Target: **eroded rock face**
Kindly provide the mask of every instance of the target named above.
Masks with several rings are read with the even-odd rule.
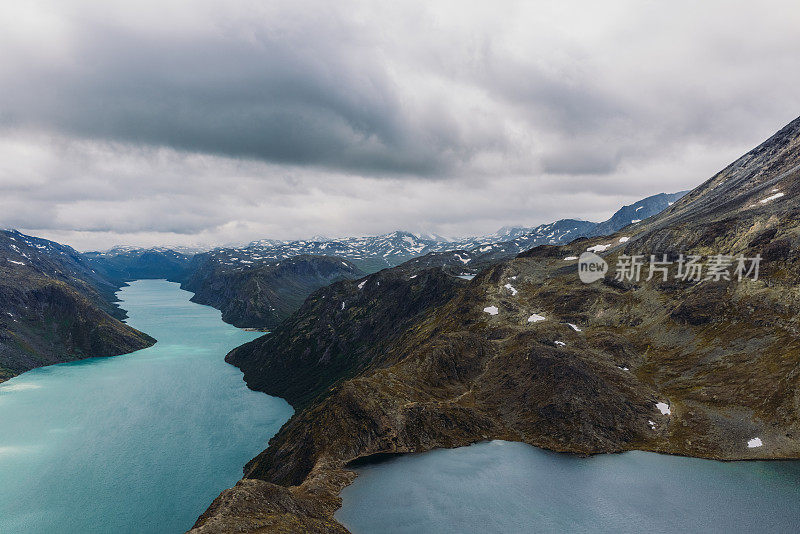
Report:
[[[657,217],[626,228],[612,236],[580,240],[562,247],[539,247],[481,272],[473,281],[450,288],[452,295],[440,303],[433,299],[381,344],[368,339],[355,358],[347,347],[336,358],[319,339],[349,343],[358,338],[362,322],[373,316],[390,317],[399,288],[376,289],[369,299],[351,298],[341,311],[338,296],[359,292],[354,281],[337,288],[337,302],[324,305],[312,298],[295,318],[285,351],[263,342],[230,357],[247,371],[249,384],[267,389],[291,376],[295,360],[308,372],[322,371],[333,359],[347,363],[311,399],[298,390],[289,397],[301,408],[270,442],[269,447],[246,466],[243,484],[282,486],[280,497],[253,494],[252,509],[236,509],[221,497],[198,524],[206,532],[223,532],[262,514],[273,517],[278,509],[298,522],[332,518],[341,487],[349,480],[348,462],[375,454],[408,452],[463,445],[486,439],[513,439],[553,450],[585,454],[639,449],[712,458],[800,458],[800,298],[797,292],[800,268],[792,259],[800,233],[800,118]],[[758,280],[688,282],[655,278],[634,283],[580,283],[573,258],[597,244],[611,266],[624,254],[766,254]],[[249,522],[243,531],[279,531],[286,523],[260,526]],[[302,508],[309,496],[320,506],[311,513]],[[396,279],[411,288],[412,278]],[[349,309],[345,321],[336,315]],[[748,445],[759,435],[759,447]]]

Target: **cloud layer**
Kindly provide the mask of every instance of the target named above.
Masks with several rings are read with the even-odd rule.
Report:
[[[692,187],[800,113],[800,31],[800,9],[792,1],[752,3],[712,0],[704,3],[642,1],[466,4],[462,2],[284,2],[226,1],[117,3],[52,0],[0,7],[0,225],[20,227],[89,248],[120,242],[229,242],[254,238],[377,233],[399,227],[457,234],[488,232],[503,224],[544,222],[564,216],[601,219],[622,204],[653,193]]]

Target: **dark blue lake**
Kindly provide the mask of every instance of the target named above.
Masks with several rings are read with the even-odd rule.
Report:
[[[344,504],[335,517],[355,534],[380,533],[448,533],[459,534],[563,532],[651,533],[698,532],[738,533],[771,532],[800,533],[800,462],[721,462],[637,452],[583,458],[549,452],[519,443],[493,441],[462,448],[398,457],[381,463],[358,467],[358,479],[342,492]]]

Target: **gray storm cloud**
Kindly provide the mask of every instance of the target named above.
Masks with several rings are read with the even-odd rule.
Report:
[[[479,140],[453,121],[446,106],[432,105],[424,111],[405,101],[400,89],[389,74],[390,67],[372,33],[321,4],[309,5],[300,18],[287,7],[287,19],[282,21],[280,12],[262,14],[263,20],[242,18],[252,4],[222,3],[213,7],[222,14],[229,10],[239,16],[213,22],[214,12],[204,24],[187,24],[177,18],[174,32],[124,24],[104,14],[108,7],[101,5],[86,18],[72,20],[69,34],[53,46],[63,46],[67,53],[34,55],[11,45],[24,60],[4,72],[5,96],[0,114],[9,126],[54,130],[69,136],[119,141],[290,164],[314,165],[377,173],[438,174],[489,144],[502,143],[493,135]]]
[[[383,232],[399,227],[455,234],[488,232],[503,224],[546,222],[560,217],[603,218],[621,204],[650,194],[692,187],[800,113],[800,31],[800,8],[791,1],[672,3],[631,1],[502,2],[489,5],[459,2],[171,1],[133,3],[52,1],[0,5],[0,225],[21,227],[90,248],[120,242],[221,242],[254,238]]]

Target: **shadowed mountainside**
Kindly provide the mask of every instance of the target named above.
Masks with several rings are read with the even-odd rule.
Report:
[[[167,248],[158,248],[144,249],[132,247],[118,247],[104,252],[87,252],[83,254],[87,261],[100,273],[108,279],[120,284],[139,279],[165,279],[175,282],[182,282],[189,273],[192,256]]]
[[[374,274],[359,281],[343,281],[317,291],[308,298],[301,308],[273,332],[235,349],[226,357],[226,361],[241,368],[250,387],[255,390],[268,391],[287,400],[296,407],[306,406],[335,383],[371,365],[376,355],[383,353],[382,347],[391,347],[401,333],[429,310],[443,304],[455,296],[456,288],[465,283],[436,269],[422,271],[412,277],[399,269],[390,269]],[[273,373],[260,372],[264,368],[281,370]],[[319,317],[325,317],[325,321],[315,321]]]
[[[213,257],[200,255],[194,260],[191,274],[182,287],[195,293],[191,300],[198,303],[209,305],[221,310],[223,320],[236,326],[269,329],[273,328],[299,308],[311,292],[339,280],[356,278],[365,274],[352,263],[337,257],[317,256],[298,256],[280,261],[252,266],[230,265],[216,261]]]
[[[0,382],[36,367],[94,356],[111,356],[134,351],[152,345],[153,339],[121,322],[124,312],[112,304],[117,286],[96,272],[83,256],[71,248],[54,242],[25,235],[15,231],[0,231]]]

